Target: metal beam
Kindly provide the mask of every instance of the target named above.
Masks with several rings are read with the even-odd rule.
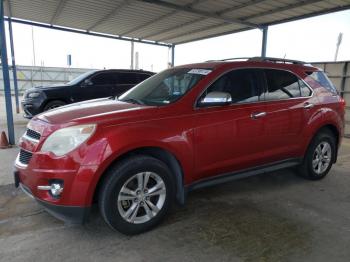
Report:
[[[171,48],[171,66],[174,67],[175,61],[175,45],[173,45],[169,48]]]
[[[14,43],[13,38],[12,22],[10,17],[8,21],[9,28],[9,32],[11,51],[12,68],[13,76],[13,80],[15,97],[16,109],[16,113],[18,114],[20,113],[19,106],[19,95],[18,88],[17,71],[15,59]]]
[[[205,17],[212,18],[224,21],[227,23],[239,24],[247,26],[253,28],[257,28],[260,27],[256,24],[244,21],[240,19],[232,18],[223,16],[216,13],[215,13],[204,11],[190,7],[185,6],[176,4],[170,2],[166,2],[162,0],[138,0],[136,1],[144,2],[164,7],[172,9],[186,12],[198,15]]]
[[[16,109],[16,113],[19,114],[19,96],[18,89],[17,72],[15,58],[14,46],[13,41],[13,36],[12,23],[11,19],[12,15],[11,1],[9,0],[7,0],[7,7],[9,15],[8,25],[9,27],[9,33],[11,50],[12,66],[13,78],[15,97]]]
[[[262,44],[261,53],[261,57],[265,58],[266,56],[267,42],[268,32],[268,28],[266,25],[262,30]]]
[[[50,24],[53,25],[56,21],[56,20],[59,16],[63,9],[67,1],[68,0],[63,0],[59,1],[59,2],[55,11],[55,12],[50,21]]]
[[[8,131],[9,141],[10,145],[15,145],[14,127],[13,119],[12,104],[10,81],[8,63],[7,56],[6,35],[5,30],[4,9],[3,0],[0,0],[0,31],[1,59],[3,76],[4,88],[5,97],[6,111]]]
[[[134,43],[135,42],[131,41],[131,62],[130,69],[132,69],[133,71],[134,67]]]
[[[126,37],[113,35],[105,34],[94,32],[88,32],[88,31],[69,28],[52,25],[39,23],[35,22],[22,20],[18,19],[12,19],[12,22],[17,23],[35,26],[40,27],[57,30],[74,33],[76,33],[94,36],[107,38],[120,40],[127,41],[132,41],[140,43],[168,47],[172,45],[168,43],[164,43],[157,41],[150,41],[141,39],[133,38]],[[9,18],[5,18],[6,21]]]
[[[148,22],[141,25],[128,30],[121,33],[121,35],[127,35],[144,28],[148,26],[158,22],[161,20],[169,18],[169,16],[175,15],[176,14],[180,12],[179,10],[174,10],[170,12],[169,12],[154,19]],[[191,7],[202,2],[205,2],[209,0],[196,0],[187,5],[185,6]]]
[[[127,0],[119,4],[109,13],[87,29],[87,31],[91,31],[98,26],[109,20],[111,18],[119,13],[125,6],[129,5],[131,1]]]

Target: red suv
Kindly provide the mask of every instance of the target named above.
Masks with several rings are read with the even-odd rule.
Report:
[[[104,219],[111,227],[126,234],[136,234],[150,229],[162,220],[174,202],[184,204],[188,191],[282,168],[296,166],[303,177],[314,180],[324,178],[337,158],[337,153],[343,133],[345,103],[325,74],[319,69],[298,61],[267,58],[252,58],[245,61],[216,61],[180,66],[166,70],[149,78],[119,97],[92,100],[57,108],[34,117],[29,123],[26,132],[20,140],[20,151],[15,164],[15,184],[33,197],[51,213],[61,219],[76,222],[85,222],[92,204],[97,204]]]

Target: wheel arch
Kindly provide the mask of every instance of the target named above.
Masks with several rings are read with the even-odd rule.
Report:
[[[54,99],[56,98],[50,98],[48,99],[43,103],[41,107],[41,111],[43,112],[45,108],[50,102],[57,101],[64,102],[65,104],[69,104],[68,100],[60,98]]]
[[[148,146],[149,147],[144,147],[133,149],[122,154],[118,156],[114,159],[112,161],[103,172],[99,178],[94,190],[93,197],[93,202],[96,202],[98,197],[98,193],[105,178],[107,178],[107,172],[112,166],[121,161],[127,158],[130,158],[137,155],[145,155],[153,157],[161,161],[167,165],[173,175],[175,183],[176,197],[177,202],[182,205],[185,201],[184,175],[183,169],[181,164],[179,160],[172,153],[165,149],[160,147],[156,147]]]
[[[327,130],[331,132],[334,136],[336,140],[336,144],[337,148],[335,152],[335,156],[334,163],[336,163],[338,154],[338,150],[340,139],[340,132],[338,128],[335,124],[331,123],[326,123],[322,125],[314,132],[314,133],[309,142],[308,145],[310,145],[310,144],[316,135],[320,133],[325,130]]]

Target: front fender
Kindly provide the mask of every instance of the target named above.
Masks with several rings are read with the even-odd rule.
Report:
[[[98,151],[91,148],[91,156],[96,156],[87,159],[99,159],[99,163],[94,177],[89,186],[89,193],[87,197],[87,203],[91,203],[96,188],[101,178],[110,165],[111,165],[118,159],[129,152],[146,148],[158,148],[169,152],[179,162],[183,172],[184,184],[190,183],[193,172],[193,131],[190,129],[186,131],[181,131],[174,126],[170,127],[166,125],[150,124],[138,123],[138,124],[114,126],[105,127],[102,135],[103,139],[98,146],[99,150]],[[86,164],[98,164],[96,163],[90,163],[87,160]],[[103,153],[101,150],[103,147]]]

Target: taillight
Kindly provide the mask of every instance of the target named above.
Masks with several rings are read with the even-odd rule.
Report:
[[[343,110],[345,110],[346,106],[346,100],[345,99],[341,97],[340,99],[340,103]]]
[[[345,116],[346,106],[346,100],[344,98],[340,97],[340,109],[343,115],[344,114]]]

